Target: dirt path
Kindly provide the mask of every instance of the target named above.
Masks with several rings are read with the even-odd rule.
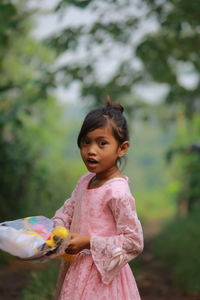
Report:
[[[156,259],[157,258],[153,255],[152,246],[152,242],[154,238],[160,231],[161,227],[159,223],[155,222],[151,222],[145,229],[145,245],[144,250],[142,254],[139,258],[139,264],[141,265],[141,269],[137,274],[136,278],[142,300],[200,300],[200,293],[192,292],[194,293],[185,293],[181,291],[179,287],[175,286],[171,278],[170,270],[162,267]]]
[[[151,241],[146,241],[146,246],[143,254],[140,259],[141,267],[141,271],[137,274],[136,279],[140,292],[141,298],[143,300],[200,300],[200,293],[185,293],[181,291],[178,287],[174,285],[171,278],[170,271],[160,266],[156,259],[152,254],[151,247]]]
[[[21,293],[23,289],[27,284],[29,280],[29,276],[30,272],[31,271],[39,267],[37,266],[32,264],[19,261],[14,259],[10,265],[1,268],[0,271],[0,300],[21,300]]]

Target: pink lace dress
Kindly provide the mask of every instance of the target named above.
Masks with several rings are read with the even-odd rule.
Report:
[[[143,237],[141,225],[136,213],[134,199],[131,194],[128,183],[127,177],[119,178],[113,178],[100,187],[93,189],[88,189],[88,185],[94,174],[89,172],[81,178],[71,196],[57,212],[53,218],[55,225],[59,225],[66,226],[71,232],[91,236],[91,249],[80,252],[70,264],[62,261],[60,271],[57,287],[58,291],[57,299],[64,300],[139,300],[140,297],[134,277],[130,268],[128,262],[137,256],[143,249]]]

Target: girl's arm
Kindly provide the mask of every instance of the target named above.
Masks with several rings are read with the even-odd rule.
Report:
[[[63,226],[69,229],[71,224],[74,210],[75,201],[79,183],[79,181],[76,187],[73,191],[70,198],[65,201],[63,206],[57,210],[53,218],[52,219],[54,222],[54,227],[61,226]]]
[[[143,237],[142,228],[137,216],[135,209],[135,202],[133,197],[129,194],[125,194],[118,197],[114,197],[109,201],[109,205],[113,215],[116,223],[117,233],[116,235],[108,237],[103,237],[95,236],[91,237],[90,242],[90,248],[92,256],[97,268],[101,274],[102,280],[105,284],[109,284],[123,266],[136,257],[143,249]]]
[[[74,208],[74,202],[73,198],[74,197],[70,198],[65,201],[63,206],[57,210],[55,214],[52,219],[54,223],[54,227],[61,226],[63,226],[69,229],[72,219]]]
[[[77,197],[78,190],[80,185],[81,185],[84,180],[84,179],[86,176],[84,175],[78,182],[75,188],[72,193],[70,198],[64,202],[64,204],[61,208],[57,210],[53,218],[52,219],[54,222],[54,227],[59,226],[63,226],[69,229],[71,224],[74,211],[75,201],[75,200]]]

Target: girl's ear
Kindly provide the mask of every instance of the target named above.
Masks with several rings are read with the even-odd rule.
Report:
[[[120,158],[124,156],[127,152],[130,145],[129,141],[125,141],[119,146],[118,153],[118,157]]]

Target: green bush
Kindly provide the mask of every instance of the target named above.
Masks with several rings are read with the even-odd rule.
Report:
[[[45,265],[45,268],[41,270],[37,271],[33,271],[31,274],[30,282],[27,286],[23,291],[22,296],[22,300],[48,300],[52,299],[54,294],[56,282],[56,280],[58,272],[58,265],[56,261],[51,261],[53,262],[48,263],[47,268]]]
[[[200,220],[199,215],[200,211],[196,211],[190,215],[186,218],[182,219],[177,219],[172,223],[168,225],[159,237],[155,241],[155,251],[156,255],[163,264],[167,266],[172,270],[172,274],[173,278],[184,290],[189,291],[200,291],[200,257],[199,253],[200,245]]]
[[[11,260],[11,256],[7,253],[3,251],[0,250],[0,267],[5,266],[3,265],[8,265],[9,264]]]

